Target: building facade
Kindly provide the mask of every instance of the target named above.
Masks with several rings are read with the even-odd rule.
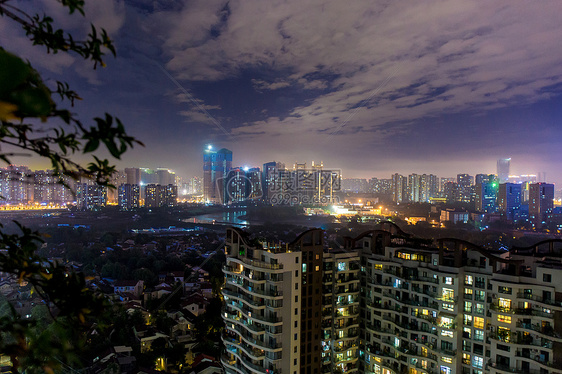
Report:
[[[498,196],[498,208],[500,213],[504,214],[507,220],[515,221],[520,218],[521,202],[521,197],[522,195],[521,190],[522,186],[521,184],[507,183],[503,183],[499,185]]]
[[[503,159],[498,159],[497,164],[497,172],[498,180],[500,183],[504,183],[508,182],[510,173],[510,166],[511,158],[505,158]]]
[[[118,187],[118,205],[121,210],[132,210],[136,209],[140,207],[140,186],[137,184],[123,184]]]
[[[546,221],[548,214],[552,213],[554,196],[554,185],[546,183],[535,183],[529,185],[529,218],[535,226],[539,226]]]
[[[224,180],[228,173],[232,168],[232,151],[224,148],[218,151],[214,151],[210,145],[204,152],[203,159],[203,181],[204,199],[209,202],[221,204],[224,203],[225,195],[224,187],[225,187]]]
[[[416,240],[389,222],[353,238],[345,237],[343,249],[333,250],[324,245],[322,231],[318,229],[307,231],[290,244],[257,243],[241,230],[229,228],[227,235],[224,298],[226,332],[222,338],[227,350],[221,361],[227,373],[292,373],[446,374],[495,374],[518,373],[562,374],[562,248],[556,248],[557,241],[545,242],[541,245],[498,252],[490,251],[461,240],[445,239],[436,242]]]

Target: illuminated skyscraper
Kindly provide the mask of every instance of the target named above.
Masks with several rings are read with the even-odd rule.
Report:
[[[76,186],[76,195],[77,205],[78,209],[87,210],[94,210],[98,208],[103,207],[107,204],[107,187],[95,184],[82,183],[78,183]]]
[[[397,173],[392,175],[392,184],[393,202],[399,203],[404,201],[408,201],[408,179],[404,176]]]
[[[136,209],[140,207],[140,186],[137,184],[123,184],[118,187],[118,205],[121,210],[131,210]]]
[[[471,200],[471,191],[472,193],[471,186],[473,185],[474,179],[473,177],[467,174],[458,174],[457,177],[457,183],[459,191],[460,196],[459,197],[461,202],[470,202]]]
[[[136,185],[140,185],[141,181],[141,169],[139,168],[126,168],[124,169],[126,176],[126,184]]]
[[[232,151],[224,148],[215,152],[210,144],[204,151],[204,163],[203,167],[204,175],[204,197],[205,201],[224,204],[225,196],[225,178],[230,170],[232,169]]]
[[[510,171],[510,164],[511,158],[506,158],[504,159],[499,159],[497,162],[497,174],[499,183],[504,183],[508,182],[509,175]]]
[[[496,211],[496,204],[498,192],[498,183],[494,181],[491,182],[487,182],[479,183],[475,185],[475,208],[477,211],[489,213]]]
[[[529,218],[535,225],[539,225],[546,220],[546,215],[552,212],[554,195],[554,185],[545,183],[529,184]]]
[[[269,202],[273,195],[281,191],[281,182],[280,173],[285,170],[285,165],[282,163],[273,161],[263,164],[262,177],[263,201]]]
[[[498,198],[498,203],[499,211],[503,214],[505,214],[505,219],[513,221],[518,220],[520,216],[521,202],[521,184],[507,183],[503,183],[499,185]]]

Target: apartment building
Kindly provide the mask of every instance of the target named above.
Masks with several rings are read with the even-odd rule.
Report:
[[[362,293],[365,309],[361,312],[365,328],[361,337],[364,349],[363,372],[382,374],[399,373],[462,374],[505,373],[562,373],[562,269],[559,253],[553,252],[553,241],[546,253],[540,253],[540,247],[492,253],[469,243],[457,240],[440,240],[436,246],[403,238],[391,237],[389,232],[377,230],[347,242],[351,248],[362,248],[362,272],[365,276],[365,287]]]
[[[411,237],[389,222],[376,229],[353,238],[345,237],[343,249],[332,249],[324,244],[322,231],[318,229],[307,231],[290,244],[257,243],[241,230],[229,229],[227,235],[227,251],[224,318],[226,329],[223,340],[227,349],[222,361],[227,373],[303,373],[456,374],[513,373],[562,374],[562,252],[556,248],[557,241],[547,241],[531,247],[493,253],[467,242],[451,239],[434,242]]]

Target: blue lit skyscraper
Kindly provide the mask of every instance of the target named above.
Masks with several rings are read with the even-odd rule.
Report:
[[[225,193],[224,187],[225,187],[224,180],[228,173],[232,168],[232,151],[224,148],[215,152],[210,144],[204,151],[204,163],[203,167],[204,173],[204,198],[206,202],[220,203],[224,203]]]
[[[498,206],[501,213],[505,214],[506,219],[511,221],[515,221],[520,218],[521,200],[521,184],[507,183],[503,183],[499,185],[498,200]]]

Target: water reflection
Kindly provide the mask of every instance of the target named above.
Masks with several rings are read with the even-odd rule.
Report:
[[[228,211],[216,213],[213,213],[195,216],[188,219],[183,220],[184,222],[195,223],[205,223],[222,224],[234,226],[244,227],[250,224],[244,217],[248,212],[244,210],[240,210],[238,211]]]

